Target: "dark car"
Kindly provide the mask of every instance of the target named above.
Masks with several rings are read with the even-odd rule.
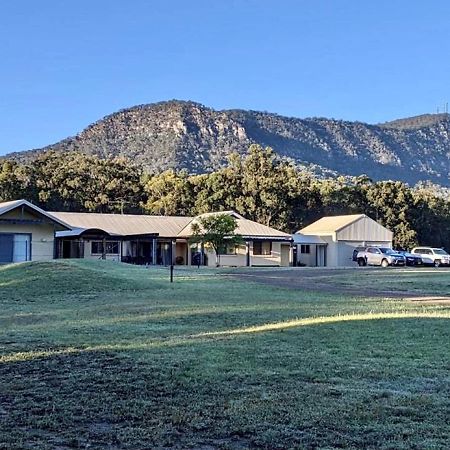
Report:
[[[398,253],[400,253],[404,255],[406,259],[406,265],[409,266],[416,266],[423,265],[423,263],[422,259],[420,255],[415,254],[405,251],[398,251]]]

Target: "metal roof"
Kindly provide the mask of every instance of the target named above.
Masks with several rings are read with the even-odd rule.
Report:
[[[296,233],[292,235],[294,245],[295,244],[304,244],[327,245],[327,241],[326,243],[320,236],[316,235],[304,235],[300,233]]]
[[[362,218],[367,216],[364,214],[357,214],[353,215],[327,216],[320,219],[306,227],[298,231],[297,233],[306,234],[321,234],[334,233]]]
[[[51,221],[60,225],[66,229],[72,228],[65,222],[63,220],[56,217],[24,199],[19,200],[9,201],[0,203],[0,216],[7,213],[20,207],[25,207],[39,214],[40,215],[45,217]]]
[[[159,234],[159,237],[176,237],[181,229],[185,227],[188,223],[192,221],[192,217],[168,216],[161,216],[118,214],[85,213],[63,212],[51,212],[50,214],[70,224],[72,228],[87,229],[100,229],[112,235],[126,236],[152,234]]]
[[[195,223],[199,218],[212,215],[223,214],[231,215],[236,218],[237,226],[235,233],[240,235],[244,238],[264,239],[271,238],[281,240],[292,240],[292,236],[262,224],[244,218],[233,211],[224,211],[222,212],[208,213],[197,216],[183,229],[178,234],[179,237],[188,237],[192,235],[192,223]]]
[[[191,224],[198,218],[216,214],[228,214],[236,218],[237,224],[236,233],[246,238],[259,239],[292,240],[292,236],[262,224],[247,219],[233,211],[226,211],[214,213],[207,213],[194,217],[137,215],[123,214],[80,213],[74,212],[47,212],[25,200],[12,201],[0,203],[0,215],[24,205],[71,231],[61,231],[57,233],[58,237],[78,236],[89,230],[103,231],[112,236],[155,235],[164,238],[186,238],[192,235]]]

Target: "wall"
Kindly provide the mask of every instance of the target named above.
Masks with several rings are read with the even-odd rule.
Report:
[[[364,241],[368,240],[373,241],[388,242],[392,241],[393,236],[392,232],[369,217],[364,217],[356,221],[337,232],[337,236],[336,237],[338,241]]]
[[[94,260],[98,260],[102,259],[102,255],[100,254],[96,254],[92,255],[91,252],[91,244],[92,240],[89,241],[85,241],[84,244],[84,259]],[[121,251],[120,242],[119,243],[119,255],[117,254],[106,254],[106,259],[108,260],[115,261],[119,261],[121,260],[120,251]],[[125,247],[126,243],[124,241],[124,255],[125,253]],[[96,241],[94,238],[93,240]]]
[[[54,225],[51,223],[44,223],[40,224],[28,224],[0,223],[0,233],[24,233],[31,234],[31,253],[32,261],[46,260],[53,259],[54,253]],[[21,210],[15,210],[2,215],[2,218],[7,219],[23,219],[36,220],[37,217],[27,212],[22,215]]]
[[[282,258],[284,264],[287,258],[287,267],[289,264],[289,245],[278,242],[272,242],[272,251],[271,255],[253,255],[253,242],[250,242],[250,266],[282,266]],[[247,262],[246,249],[245,245],[240,245],[237,249],[236,255],[220,255],[220,262],[222,266],[246,266]],[[215,252],[206,249],[206,253],[208,258],[208,266],[215,266]],[[282,256],[282,250],[283,252],[283,259]]]
[[[312,244],[308,244],[310,245],[310,252],[309,254],[301,253],[301,245],[297,245],[297,262],[303,265],[310,267],[312,267],[316,265],[316,245]]]

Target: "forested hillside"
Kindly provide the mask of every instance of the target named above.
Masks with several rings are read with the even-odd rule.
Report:
[[[168,171],[152,175],[144,172],[141,166],[124,159],[103,159],[74,152],[64,154],[53,152],[42,155],[29,165],[7,160],[0,167],[0,201],[26,198],[48,210],[115,212],[135,212],[168,215],[195,215],[206,212],[225,210],[234,210],[248,218],[288,232],[294,232],[324,215],[365,213],[394,231],[396,246],[407,248],[418,242],[435,246],[444,246],[450,250],[450,203],[447,197],[435,194],[434,188],[421,187],[412,189],[400,181],[373,181],[366,177],[319,179],[287,162],[279,159],[271,149],[253,145],[245,155],[232,154],[225,168],[207,174],[189,175],[187,171]]]
[[[376,180],[388,179],[405,181],[411,184],[427,180],[450,187],[450,122],[448,114],[428,115],[377,125],[320,118],[301,119],[285,117],[266,112],[235,110],[217,111],[192,102],[170,101],[154,104],[137,106],[114,113],[91,125],[77,135],[42,149],[8,155],[18,160],[25,161],[46,150],[53,150],[58,152],[75,151],[104,158],[123,157],[131,159],[146,170],[155,173],[170,169],[178,170],[185,169],[190,173],[199,174],[217,170],[226,165],[228,155],[234,152],[244,155],[251,143],[272,147],[277,154],[318,175],[339,174],[357,176],[364,173]]]

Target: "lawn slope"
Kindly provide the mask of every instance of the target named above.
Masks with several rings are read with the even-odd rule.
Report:
[[[423,305],[403,300],[353,297],[283,289],[220,277],[216,271],[177,269],[174,284],[169,284],[167,269],[149,269],[99,261],[69,261],[24,264],[0,267],[0,449],[64,449],[81,448],[108,449],[188,448],[205,450],[258,448],[275,449],[301,448],[448,449],[450,440],[450,351],[450,309],[441,305]],[[434,282],[448,287],[450,279],[444,275]],[[426,291],[426,278],[414,281]]]

